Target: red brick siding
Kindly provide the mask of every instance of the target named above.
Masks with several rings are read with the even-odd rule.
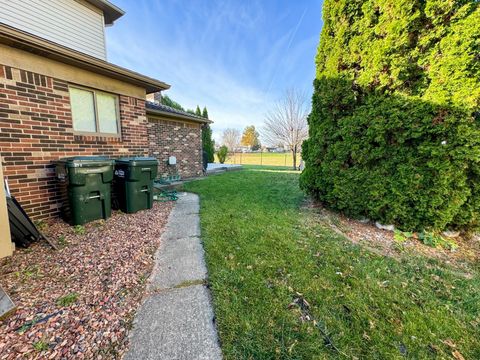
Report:
[[[0,152],[3,160],[4,172],[12,193],[33,219],[39,219],[58,214],[60,202],[52,161],[62,157],[80,155],[102,155],[111,156],[140,155],[144,156],[148,154],[147,125],[144,100],[120,95],[120,110],[122,134],[121,138],[113,137],[80,136],[73,133],[68,84],[61,80],[5,66],[0,65]]]
[[[203,172],[202,157],[201,132],[201,125],[197,124],[178,121],[172,121],[153,118],[148,118],[148,125],[149,155],[155,157],[159,160],[159,176],[165,176],[178,174],[183,178],[188,178],[201,176]],[[167,164],[169,156],[175,156],[177,160],[177,166],[171,166]]]

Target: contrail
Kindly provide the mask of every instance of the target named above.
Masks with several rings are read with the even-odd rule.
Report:
[[[308,7],[306,7],[297,24],[288,43],[286,51],[288,53],[289,50],[294,39],[299,28],[299,27],[303,21],[305,15],[307,11]],[[269,93],[273,82],[276,77],[279,65],[281,60],[276,63],[274,72],[267,88],[267,90],[265,93],[265,97],[267,97]]]

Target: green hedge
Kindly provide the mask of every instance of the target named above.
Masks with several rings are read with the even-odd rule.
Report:
[[[203,151],[204,151],[207,158],[208,163],[213,163],[214,161],[215,151],[214,146],[214,142],[212,138],[212,131],[209,125],[210,124],[204,124],[202,127],[202,145]]]
[[[323,12],[324,22],[316,60],[317,70],[309,124],[310,137],[303,145],[302,154],[306,167],[301,177],[301,186],[329,207],[355,217],[365,217],[385,223],[392,223],[405,230],[458,228],[467,229],[478,228],[480,224],[480,3],[476,1],[359,0],[325,0]]]

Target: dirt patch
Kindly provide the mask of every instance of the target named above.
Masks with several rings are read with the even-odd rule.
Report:
[[[374,252],[384,255],[396,258],[406,253],[412,253],[439,259],[446,263],[455,265],[464,268],[480,260],[480,238],[477,236],[467,238],[460,236],[454,238],[453,240],[458,246],[454,251],[438,247],[432,247],[424,244],[417,238],[416,234],[411,238],[401,242],[395,240],[394,232],[377,228],[374,223],[367,220],[363,221],[352,219],[324,208],[322,205],[309,201],[305,207],[312,210],[317,220],[327,225],[336,232],[343,235],[355,243],[361,244]]]
[[[155,262],[153,258],[173,203],[155,203],[153,209],[132,214],[114,213],[110,219],[93,222],[83,227],[72,227],[59,219],[54,219],[43,225],[45,233],[58,243],[61,249],[55,252],[45,243],[35,244],[29,248],[17,250],[12,257],[0,260],[0,283],[18,307],[14,315],[0,322],[0,359],[29,358],[55,359],[59,358],[92,359],[120,358],[127,348],[128,342],[127,336],[135,312],[142,298],[147,279]]]

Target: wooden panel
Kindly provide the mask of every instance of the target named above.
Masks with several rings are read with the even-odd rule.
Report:
[[[0,156],[0,258],[12,255],[14,247],[12,241],[11,243],[10,230],[6,202],[4,186],[4,181],[2,163],[2,159]]]
[[[104,30],[104,21],[102,11],[95,11],[92,7],[75,0],[0,0],[0,22],[33,34],[54,42],[84,53],[106,60],[106,56]]]

